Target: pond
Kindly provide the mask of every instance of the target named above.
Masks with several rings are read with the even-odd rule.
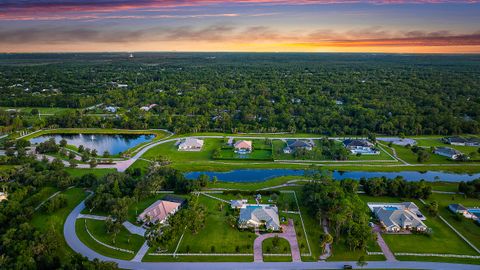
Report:
[[[120,134],[49,134],[33,138],[29,141],[33,144],[44,142],[53,137],[58,144],[63,139],[65,139],[69,145],[73,145],[77,147],[82,145],[86,148],[95,149],[97,150],[98,155],[102,155],[107,150],[112,156],[126,151],[130,148],[134,147],[142,143],[150,141],[154,138],[154,135]]]
[[[446,181],[453,182],[468,181],[480,178],[480,173],[470,174],[460,174],[448,172],[436,171],[417,172],[417,171],[384,172],[354,171],[333,171],[333,178],[337,180],[345,179],[349,178],[358,180],[363,177],[367,178],[380,177],[384,176],[388,178],[393,178],[400,176],[409,181],[418,181],[422,180],[431,181]],[[305,174],[305,170],[282,169],[241,169],[225,172],[193,172],[185,173],[186,178],[191,179],[196,179],[199,175],[204,174],[208,175],[210,177],[216,176],[219,181],[230,182],[262,182],[274,178],[284,176],[302,176]]]

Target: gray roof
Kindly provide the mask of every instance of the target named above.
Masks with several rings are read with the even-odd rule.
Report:
[[[383,223],[385,227],[397,227],[403,228],[407,226],[416,227],[427,227],[416,215],[411,212],[407,210],[389,210],[379,207],[374,210],[379,220]]]
[[[458,155],[460,155],[463,154],[459,151],[455,149],[448,147],[439,147],[435,149],[435,152],[451,156]]]
[[[301,140],[295,140],[295,141],[289,144],[288,145],[289,148],[302,148],[313,147],[311,143]]]
[[[356,146],[365,147],[373,147],[374,145],[370,142],[368,140],[362,139],[346,139],[348,140],[344,140],[343,143],[345,146],[346,147],[358,147]]]
[[[240,209],[239,223],[245,223],[249,221],[249,220],[253,220],[257,222],[265,221],[265,225],[274,229],[275,230],[280,230],[280,224],[279,220],[277,207],[273,206],[253,207],[248,207]]]

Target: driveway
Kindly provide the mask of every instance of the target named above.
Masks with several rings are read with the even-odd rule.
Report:
[[[273,233],[263,234],[257,237],[254,241],[254,262],[263,262],[263,257],[262,244],[264,240],[273,237],[277,236],[287,240],[289,242],[292,256],[292,262],[301,262],[301,255],[299,250],[298,243],[295,231],[293,219],[289,219],[287,225],[282,225],[283,233]]]
[[[381,234],[381,228],[377,225],[374,226],[373,230],[376,234],[377,238],[377,242],[381,249],[385,257],[387,262],[392,262],[397,261],[392,251],[391,251],[386,243],[383,238]]]

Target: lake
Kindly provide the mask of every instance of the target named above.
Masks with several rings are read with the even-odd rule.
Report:
[[[121,134],[49,134],[33,138],[29,141],[33,144],[44,142],[53,137],[58,144],[63,139],[65,139],[69,145],[73,145],[77,147],[82,145],[86,148],[95,149],[97,150],[98,155],[102,155],[106,150],[112,155],[114,155],[125,152],[125,151],[142,143],[150,141],[154,138],[154,135]]]
[[[468,181],[480,178],[480,173],[470,174],[460,174],[448,172],[436,171],[417,172],[417,171],[384,172],[352,171],[333,171],[333,178],[337,180],[345,179],[349,178],[358,180],[363,177],[367,178],[380,177],[384,176],[388,178],[393,178],[400,176],[409,181],[418,181],[422,180],[431,181],[446,181],[453,182]],[[305,174],[305,170],[282,169],[241,169],[225,172],[193,172],[185,173],[186,178],[191,179],[197,179],[198,175],[205,174],[211,177],[216,176],[219,181],[230,182],[262,182],[274,178],[284,176],[302,176]]]

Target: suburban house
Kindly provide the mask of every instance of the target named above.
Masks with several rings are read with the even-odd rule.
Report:
[[[466,138],[455,136],[453,137],[447,137],[443,139],[444,142],[448,144],[462,146],[480,146],[480,140],[479,138],[469,137],[471,138]]]
[[[199,139],[188,137],[190,138],[187,138],[182,142],[178,145],[178,150],[181,151],[199,151],[203,148],[204,142],[204,141]]]
[[[252,141],[240,140],[234,144],[235,153],[244,154],[251,153],[253,149],[252,145]]]
[[[406,230],[426,231],[427,227],[422,221],[426,219],[413,202],[405,202],[403,203],[368,203],[368,206],[370,209],[376,216],[379,220],[383,228],[388,232],[398,232]]]
[[[138,216],[137,221],[142,222],[148,224],[160,223],[161,224],[165,223],[168,217],[176,213],[181,207],[182,203],[178,202],[174,202],[165,200],[158,200],[146,209]]]
[[[309,151],[311,151],[313,148],[313,143],[306,141],[300,140],[296,140],[294,141],[289,143],[288,141],[287,144],[287,145],[283,150],[284,153],[289,154],[294,152],[299,149],[303,149]]]
[[[240,209],[240,216],[238,222],[238,228],[259,228],[265,226],[265,230],[280,231],[281,229],[278,213],[278,209],[276,206],[268,205],[246,205],[245,207]]]
[[[348,139],[343,141],[344,146],[353,154],[372,155],[376,155],[380,154],[380,151],[375,148],[374,144],[365,139]]]
[[[439,155],[447,157],[454,160],[459,158],[462,154],[463,153],[455,149],[448,147],[437,147],[436,149],[435,147],[434,153]]]
[[[156,104],[151,104],[146,106],[140,107],[140,110],[147,111],[149,111],[153,108],[159,105]]]
[[[116,113],[119,107],[113,106],[106,106],[104,110],[111,113]]]

